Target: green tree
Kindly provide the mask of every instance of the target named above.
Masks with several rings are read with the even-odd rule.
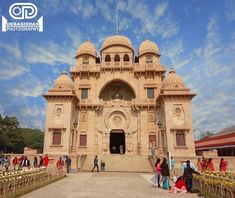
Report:
[[[4,152],[23,153],[24,147],[29,147],[35,149],[39,149],[42,151],[43,148],[44,134],[41,130],[35,129],[25,128],[21,128],[19,127],[19,123],[16,117],[12,117],[6,116],[3,119],[0,114],[0,151]]]

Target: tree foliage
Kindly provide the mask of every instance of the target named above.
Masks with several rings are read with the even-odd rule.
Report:
[[[201,138],[202,138],[213,135],[213,133],[209,131],[206,131],[201,134]]]
[[[29,147],[35,149],[43,149],[44,134],[41,130],[35,129],[25,128],[21,128],[19,127],[19,123],[16,117],[12,117],[6,116],[3,118],[0,114],[0,152],[4,152],[23,153],[24,147]]]

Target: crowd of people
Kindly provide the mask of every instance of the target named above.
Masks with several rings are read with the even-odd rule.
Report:
[[[179,192],[183,193],[188,192],[193,192],[193,174],[199,174],[205,171],[215,171],[214,164],[212,158],[207,159],[204,157],[198,159],[196,166],[188,160],[183,163],[182,166],[182,175],[177,178],[176,172],[174,167],[175,163],[174,159],[172,156],[169,161],[169,163],[166,157],[162,158],[164,159],[157,158],[155,165],[155,174],[151,179],[152,182],[160,188],[162,186],[163,189],[167,189],[174,193],[178,193]],[[227,164],[223,158],[221,158],[219,167],[219,171],[222,172],[226,172],[227,170]]]
[[[215,171],[213,160],[212,158],[208,158],[202,157],[202,159],[200,158],[199,157],[196,165],[196,167],[199,172],[208,171]],[[226,172],[227,170],[227,164],[224,159],[225,158],[221,158],[219,166],[219,171],[222,172]]]
[[[42,155],[38,157],[36,155],[33,159],[33,161],[32,163],[26,155],[23,155],[19,157],[16,156],[12,158],[10,155],[1,155],[0,158],[0,167],[2,172],[8,172],[11,170],[24,170],[32,168],[36,168],[43,167],[47,168],[49,163],[49,158],[47,154],[46,153],[43,157]],[[63,172],[64,167],[66,168],[66,172],[69,173],[71,169],[71,159],[67,156],[66,156],[64,161],[62,157],[61,156],[58,160],[56,164],[58,171],[61,175]]]
[[[39,157],[39,159],[35,156],[33,161],[33,165],[26,155],[23,155],[19,157],[15,156],[12,160],[10,155],[1,155],[0,159],[1,171],[5,171],[7,172],[11,170],[23,170],[33,168],[44,167],[42,166],[46,167],[48,166],[49,160],[47,153],[46,155],[42,156]]]

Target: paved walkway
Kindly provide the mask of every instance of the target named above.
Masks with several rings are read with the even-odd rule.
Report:
[[[149,181],[153,174],[135,173],[111,173],[107,172],[103,173],[86,173],[70,174],[65,178],[61,180],[22,196],[22,198],[76,198],[74,197],[83,198],[154,198],[158,197],[161,198],[174,197],[187,198],[191,198],[198,197],[197,194],[173,194],[166,190],[160,189],[156,187]]]

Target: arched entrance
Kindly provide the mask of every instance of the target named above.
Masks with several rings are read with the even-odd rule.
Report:
[[[134,90],[127,82],[121,80],[115,79],[117,80],[113,80],[106,84],[101,90],[99,96],[99,98],[104,100],[105,101],[115,100],[117,99],[119,100],[130,101],[136,97]]]
[[[125,154],[125,134],[123,130],[115,129],[116,130],[111,130],[110,135],[110,154],[118,154],[122,153],[120,152],[120,148],[123,147],[123,154]]]

